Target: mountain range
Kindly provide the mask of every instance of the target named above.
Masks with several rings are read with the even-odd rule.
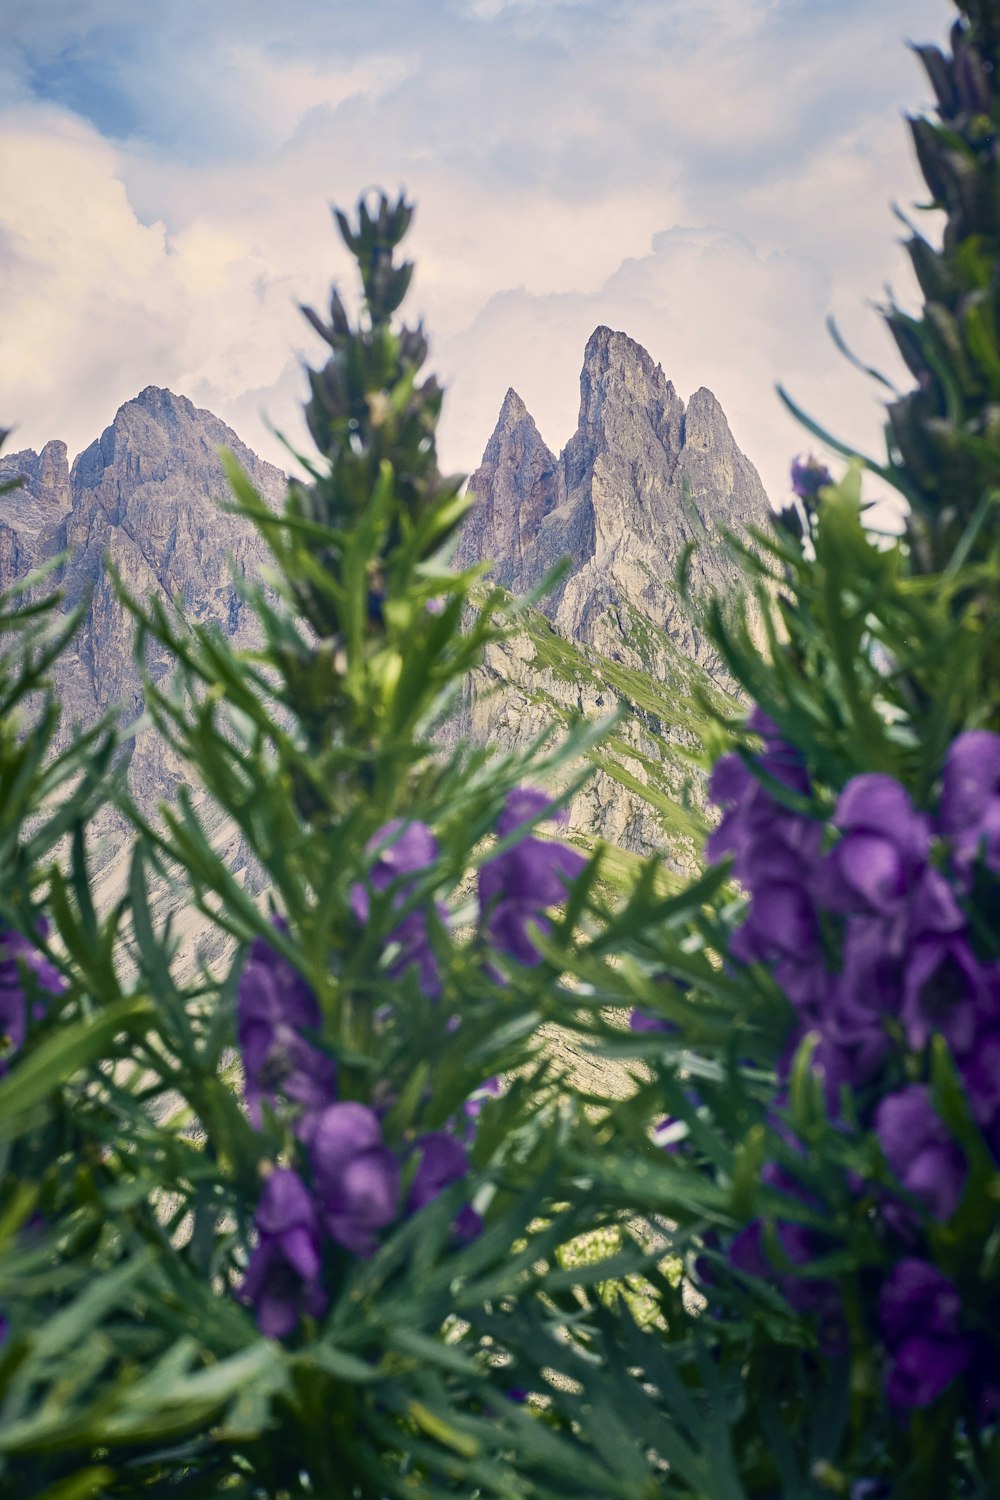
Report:
[[[548,449],[518,393],[508,390],[481,464],[469,481],[474,502],[459,540],[456,564],[490,561],[495,582],[519,596],[532,590],[565,558],[566,572],[517,637],[491,648],[451,731],[504,748],[553,720],[604,714],[620,703],[626,712],[592,783],[572,806],[574,826],[642,853],[684,835],[683,795],[692,725],[713,695],[724,701],[732,685],[680,599],[673,575],[687,544],[695,543],[689,577],[695,597],[739,588],[739,567],[725,548],[724,533],[766,527],[770,509],[758,475],[736,444],[718,401],[707,389],[696,390],[686,405],[647,352],[624,334],[600,326],[585,346],[578,427],[558,457]],[[240,645],[254,636],[231,573],[255,574],[265,550],[249,524],[219,508],[227,488],[217,449],[229,448],[267,501],[277,505],[287,482],[282,471],[258,458],[213,414],[166,390],[150,386],[118,410],[111,425],[70,464],[63,442],[0,456],[0,482],[22,476],[23,486],[0,497],[0,587],[64,553],[56,578],[68,607],[87,602],[81,630],[54,674],[66,711],[65,733],[116,703],[132,718],[141,710],[141,683],[132,655],[130,621],[110,586],[106,557],[132,594],[179,598],[192,618],[214,622]],[[182,772],[153,733],[137,736],[128,769],[130,789],[145,810],[170,795]],[[110,823],[105,830],[108,856],[119,839]],[[154,655],[148,661],[155,677],[170,667]]]

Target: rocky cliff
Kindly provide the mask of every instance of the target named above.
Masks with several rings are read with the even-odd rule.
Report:
[[[558,458],[548,449],[519,396],[509,390],[481,464],[469,482],[476,501],[462,532],[456,563],[491,561],[495,580],[516,595],[528,593],[565,557],[569,570],[522,635],[490,651],[453,729],[503,750],[539,732],[553,718],[599,717],[623,705],[627,715],[592,784],[573,801],[574,829],[640,853],[670,844],[679,864],[693,853],[696,823],[683,808],[692,782],[687,752],[708,698],[724,703],[729,687],[717,659],[679,599],[673,577],[687,543],[696,542],[690,576],[696,596],[739,588],[739,568],[725,550],[722,533],[766,525],[770,510],[756,471],[736,446],[718,401],[702,388],[685,404],[649,354],[626,335],[601,326],[585,347],[578,427]],[[69,606],[89,599],[81,632],[55,674],[66,709],[66,732],[118,704],[133,719],[141,709],[140,677],[133,660],[131,621],[117,599],[104,565],[108,555],[131,593],[181,599],[191,618],[212,622],[242,645],[253,638],[231,575],[255,571],[263,552],[251,527],[218,507],[228,488],[216,450],[229,447],[267,500],[278,502],[286,476],[258,458],[216,417],[166,390],[150,387],[119,409],[110,427],[68,467],[64,443],[0,457],[0,481],[23,475],[23,487],[0,498],[0,587],[62,553],[68,554],[56,577]],[[148,732],[137,739],[128,770],[130,789],[144,810],[170,795],[181,774],[163,743]],[[104,833],[109,856],[122,834],[109,821]],[[169,664],[153,655],[147,665],[157,677]]]
[[[535,735],[550,715],[595,717],[621,704],[627,711],[615,758],[572,806],[573,822],[580,831],[598,832],[622,847],[643,853],[671,841],[682,864],[685,843],[669,806],[653,806],[641,786],[675,804],[690,779],[684,754],[699,716],[698,697],[725,698],[732,686],[674,583],[678,561],[693,542],[689,579],[695,599],[740,589],[740,568],[725,546],[724,535],[767,526],[771,510],[756,470],[736,445],[718,400],[706,389],[697,390],[686,405],[650,355],[627,335],[599,326],[585,346],[578,427],[558,458],[548,449],[518,393],[508,390],[481,465],[469,481],[475,501],[460,538],[457,563],[491,562],[493,580],[519,596],[536,587],[559,562],[569,560],[566,575],[541,605],[555,636],[536,630],[491,652],[466,701],[462,728],[476,740],[503,745]],[[658,701],[651,704],[640,679],[647,672],[659,684]],[[559,641],[577,643],[580,652],[559,650]]]
[[[133,659],[131,619],[116,597],[104,561],[109,556],[127,589],[142,600],[153,594],[169,601],[179,596],[191,618],[216,622],[227,635],[248,643],[251,623],[246,620],[231,575],[255,571],[264,553],[251,526],[219,508],[229,489],[217,452],[220,445],[231,449],[261,493],[276,504],[287,481],[277,468],[258,459],[223,422],[181,396],[150,386],[120,408],[110,426],[68,468],[65,444],[51,441],[37,454],[28,450],[0,457],[0,482],[23,475],[23,485],[0,497],[0,587],[65,552],[67,558],[54,576],[68,607],[89,599],[81,630],[55,669],[55,684],[65,706],[63,734],[70,734],[74,723],[90,724],[105,709],[120,705],[128,719],[135,719],[142,707],[140,675]],[[146,812],[170,794],[181,774],[159,737],[148,731],[137,738],[128,766],[129,789]],[[101,823],[102,853],[109,857],[122,835],[110,816]],[[152,655],[147,662],[155,677],[168,670],[167,662]]]
[[[757,472],[736,445],[719,402],[707,388],[696,391],[686,406],[647,351],[624,334],[599,326],[585,347],[578,426],[558,459],[549,451],[519,396],[509,389],[482,463],[468,483],[477,501],[463,532],[457,560],[462,564],[491,559],[495,581],[519,595],[530,591],[563,557],[570,560],[569,573],[541,607],[560,634],[649,669],[675,648],[712,669],[718,666],[713,653],[685,616],[674,585],[676,566],[689,543],[696,543],[689,576],[696,597],[726,591],[739,583],[740,569],[725,549],[722,534],[766,526],[771,511]],[[635,608],[666,639],[659,644],[647,633],[638,641],[622,613]]]

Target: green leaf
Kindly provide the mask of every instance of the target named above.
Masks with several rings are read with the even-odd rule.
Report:
[[[17,1134],[21,1118],[82,1069],[106,1056],[109,1044],[120,1034],[142,1034],[156,1022],[152,1004],[145,996],[129,996],[116,1002],[102,1010],[60,1028],[42,1041],[26,1057],[18,1057],[7,1078],[0,1082],[0,1139],[8,1139]]]

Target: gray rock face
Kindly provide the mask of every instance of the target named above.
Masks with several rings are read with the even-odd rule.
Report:
[[[757,472],[736,446],[721,407],[709,390],[696,390],[687,407],[646,351],[626,335],[600,326],[586,344],[578,426],[558,460],[547,448],[519,397],[509,390],[482,463],[468,483],[477,500],[459,544],[459,563],[495,560],[494,579],[518,595],[529,591],[564,557],[570,558],[570,572],[542,607],[560,634],[651,670],[663,665],[670,643],[712,670],[718,665],[710,649],[682,614],[673,580],[677,564],[689,542],[696,544],[689,575],[696,597],[724,591],[739,582],[739,569],[723,548],[723,532],[766,526],[771,511]],[[621,610],[636,608],[665,638],[658,653],[648,635],[639,650]]]
[[[578,426],[559,458],[550,453],[519,396],[509,389],[481,465],[469,483],[477,501],[464,526],[456,561],[460,565],[490,560],[495,580],[517,595],[533,589],[565,556],[571,561],[567,575],[542,606],[553,630],[542,648],[526,636],[490,648],[453,731],[505,750],[537,734],[554,719],[605,715],[623,702],[630,712],[618,736],[618,771],[600,773],[571,806],[574,828],[641,853],[664,846],[666,823],[631,787],[656,781],[663,800],[682,796],[694,690],[725,693],[728,687],[716,658],[681,604],[672,579],[686,544],[697,542],[690,574],[696,595],[731,591],[740,584],[739,568],[723,550],[722,532],[766,525],[770,512],[758,475],[737,447],[715,396],[699,389],[686,405],[647,352],[624,334],[601,326],[586,344]],[[218,507],[228,488],[216,449],[228,446],[266,499],[277,504],[287,484],[282,472],[258,459],[223,422],[182,397],[151,386],[120,408],[111,425],[68,467],[64,443],[0,457],[0,482],[22,474],[24,486],[0,498],[0,587],[62,552],[69,554],[56,579],[69,605],[89,600],[82,630],[56,669],[56,685],[65,706],[65,733],[119,704],[130,719],[142,710],[140,677],[132,658],[132,623],[115,596],[103,560],[109,555],[128,590],[139,598],[181,599],[190,618],[216,624],[239,644],[251,645],[253,622],[245,618],[230,572],[254,573],[263,553],[253,528]],[[161,741],[148,732],[137,739],[128,767],[130,790],[146,811],[169,798],[182,773]],[[648,672],[660,683],[659,698],[636,706],[634,672]],[[170,668],[153,654],[147,663],[155,678]],[[109,855],[122,834],[108,823]]]
[[[66,444],[54,439],[47,443],[39,455],[28,449],[0,457],[0,486],[20,476],[23,481],[19,487],[0,496],[0,582],[6,582],[22,576],[48,556],[48,536],[70,508],[71,496]]]
[[[690,543],[695,544],[688,575],[695,598],[730,594],[741,586],[741,569],[724,547],[724,533],[767,527],[771,509],[755,468],[736,446],[721,406],[708,389],[697,390],[686,406],[647,351],[624,334],[599,326],[585,348],[578,427],[558,459],[549,451],[519,396],[509,390],[482,463],[468,483],[476,501],[463,530],[456,561],[462,565],[491,560],[494,580],[519,596],[536,586],[562,559],[569,559],[568,573],[541,606],[558,636],[589,650],[590,669],[568,678],[552,670],[525,639],[490,648],[485,669],[466,700],[462,729],[474,739],[506,748],[537,733],[554,710],[595,716],[628,697],[611,679],[620,665],[678,685],[676,722],[657,725],[658,745],[650,743],[647,714],[634,714],[625,732],[637,755],[623,763],[626,773],[648,785],[651,759],[662,758],[662,732],[681,745],[688,729],[682,702],[699,668],[724,693],[732,688],[715,653],[693,622],[674,585],[677,564]],[[663,826],[641,798],[601,776],[570,808],[574,825],[641,853],[663,845]],[[671,788],[671,768],[662,764],[662,785]]]
[[[28,450],[0,458],[0,481],[23,474],[25,485],[0,498],[0,586],[7,586],[30,568],[65,552],[68,558],[54,577],[69,607],[89,599],[81,631],[55,669],[55,684],[65,706],[64,734],[120,704],[128,720],[141,712],[140,675],[132,657],[132,621],[116,597],[104,563],[109,556],[128,590],[139,599],[180,597],[191,619],[215,622],[227,635],[249,644],[248,629],[231,575],[255,572],[264,551],[250,525],[218,506],[230,491],[216,449],[229,447],[264,497],[277,504],[287,480],[277,468],[258,459],[223,422],[183,397],[151,386],[120,408],[110,426],[67,469],[65,444],[50,441],[38,455]],[[138,737],[128,767],[129,789],[147,812],[170,794],[180,775],[165,746],[150,732]],[[153,656],[147,662],[155,677],[168,670],[168,663]]]

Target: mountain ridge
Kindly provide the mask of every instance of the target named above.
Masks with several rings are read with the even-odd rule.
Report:
[[[737,447],[714,394],[702,387],[685,403],[648,352],[626,334],[601,324],[587,341],[581,373],[578,425],[559,455],[551,453],[518,391],[509,386],[481,463],[468,482],[474,501],[457,544],[456,566],[491,561],[494,580],[517,596],[532,592],[565,556],[566,574],[541,605],[543,624],[491,648],[450,731],[503,749],[532,736],[549,722],[603,714],[618,702],[628,710],[616,753],[571,808],[574,829],[644,853],[662,846],[664,825],[637,789],[660,777],[672,796],[683,792],[689,725],[664,725],[662,713],[633,701],[636,672],[669,684],[679,707],[730,686],[672,582],[677,560],[692,540],[698,543],[690,569],[695,596],[738,588],[740,570],[725,549],[724,532],[765,524],[769,509],[757,472]],[[131,656],[131,619],[119,601],[103,562],[108,554],[130,594],[180,600],[192,620],[216,625],[239,646],[256,643],[229,566],[241,577],[254,574],[264,559],[264,546],[250,524],[217,505],[229,490],[216,449],[229,447],[269,504],[279,503],[288,477],[253,453],[225,423],[184,396],[150,384],[119,408],[111,424],[69,464],[61,441],[0,457],[0,481],[23,474],[24,486],[0,499],[0,586],[66,552],[56,576],[69,606],[89,599],[80,634],[54,673],[67,712],[64,733],[118,704],[130,720],[142,710],[141,676]],[[128,767],[130,790],[145,811],[170,794],[183,776],[166,747],[148,732],[137,739]],[[155,680],[171,669],[154,644],[145,661]]]

